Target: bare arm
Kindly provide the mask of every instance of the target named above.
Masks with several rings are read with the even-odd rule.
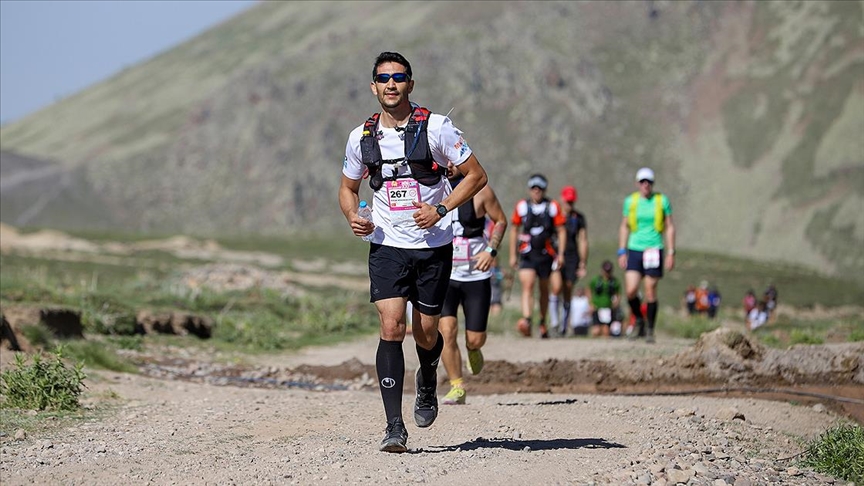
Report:
[[[557,227],[558,242],[559,246],[557,256],[559,268],[563,268],[565,258],[564,254],[566,249],[567,243],[567,231],[565,226],[563,225]]]
[[[475,198],[479,202],[482,209],[478,214],[484,214],[490,218],[494,223],[488,244],[492,249],[498,250],[499,246],[508,225],[506,216],[497,197],[489,184],[479,191]],[[484,251],[475,256],[476,268],[481,271],[485,271],[491,268],[495,258],[490,252]]]
[[[664,231],[666,240],[665,263],[666,270],[671,270],[674,268],[675,260],[675,227],[671,214],[667,214],[665,217],[665,231]]]
[[[577,246],[580,259],[577,271],[577,275],[580,279],[585,277],[587,273],[586,268],[588,257],[588,246],[587,231],[585,228],[581,228],[578,233],[577,238]]]
[[[441,203],[450,211],[458,207],[473,197],[487,184],[487,174],[473,154],[458,167],[464,178]],[[427,229],[435,225],[442,218],[437,213],[435,207],[423,202],[415,202],[414,205],[419,209],[414,214],[414,219],[420,229]]]
[[[509,242],[509,256],[510,264],[511,268],[516,269],[518,264],[517,255],[518,244],[517,241],[519,230],[518,228],[514,228],[514,229],[510,231]]]
[[[625,215],[622,219],[621,223],[619,227],[619,244],[617,248],[626,250],[627,246],[627,242],[629,235],[629,228],[628,219]],[[627,257],[626,253],[618,256],[619,267],[626,270],[627,262]]]
[[[338,195],[339,203],[340,207],[354,234],[358,236],[362,236],[370,234],[374,229],[374,223],[358,216],[359,196],[359,191],[361,180],[354,180],[346,177],[343,173]]]

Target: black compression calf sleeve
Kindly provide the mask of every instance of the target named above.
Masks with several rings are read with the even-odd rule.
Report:
[[[422,348],[418,345],[416,346],[421,373],[425,382],[433,381],[435,378],[434,372],[435,373],[443,348],[443,337],[438,331],[436,344],[429,350]]]
[[[641,308],[641,302],[639,297],[635,297],[628,300],[628,303],[630,307],[632,314],[636,316],[637,320],[641,320],[644,316],[642,315]]]
[[[376,368],[379,381],[379,386],[388,423],[397,418],[401,419],[402,415],[401,411],[403,386],[405,373],[405,366],[402,342],[379,340],[376,358]]]
[[[656,301],[654,302],[647,302],[647,314],[646,318],[648,327],[649,330],[653,330],[656,320],[658,305]]]

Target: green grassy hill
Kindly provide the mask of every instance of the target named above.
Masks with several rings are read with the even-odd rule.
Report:
[[[629,2],[265,2],[169,51],[1,129],[2,150],[58,163],[69,175],[61,178],[36,163],[26,184],[7,185],[0,195],[3,222],[35,226],[210,235],[288,235],[299,231],[348,235],[335,198],[347,133],[378,108],[367,87],[373,59],[382,50],[399,50],[413,62],[416,84],[412,99],[439,112],[449,112],[479,157],[507,209],[526,193],[524,185],[529,173],[540,170],[550,176],[554,196],[563,184],[576,184],[593,241],[614,241],[624,196],[633,190],[635,169],[648,164],[658,173],[657,189],[671,197],[682,247],[807,265],[823,273],[862,279],[864,268],[864,68],[863,2]]]

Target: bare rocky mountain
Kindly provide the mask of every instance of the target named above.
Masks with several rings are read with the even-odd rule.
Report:
[[[858,279],[864,271],[864,77],[863,2],[765,2],[634,1],[628,2],[310,2],[265,2],[183,44],[0,130],[3,153],[2,221],[20,225],[211,235],[286,234],[299,230],[344,233],[344,221],[334,201],[347,134],[378,107],[367,88],[374,56],[382,50],[399,50],[413,62],[417,85],[412,99],[438,112],[450,113],[486,168],[506,207],[524,194],[525,177],[536,170],[550,175],[554,195],[567,182],[579,187],[579,207],[588,215],[592,241],[614,240],[623,198],[631,189],[634,170],[646,164],[658,171],[657,189],[672,199],[682,247],[789,261]],[[7,164],[16,164],[17,183],[8,183]]]

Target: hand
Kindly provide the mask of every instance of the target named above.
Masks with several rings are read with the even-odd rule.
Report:
[[[479,271],[486,271],[491,267],[494,262],[495,257],[492,257],[491,253],[486,251],[482,251],[482,252],[472,257],[475,263],[475,268]]]
[[[427,229],[432,227],[442,219],[438,214],[436,210],[436,207],[423,202],[413,201],[414,208],[415,206],[419,210],[413,213],[413,217],[415,222],[420,229]]]
[[[564,268],[565,258],[563,253],[559,253],[557,256],[558,267],[559,269],[563,269]]]
[[[587,274],[587,270],[583,264],[579,264],[581,265],[577,268],[577,277],[580,279],[584,278]]]
[[[511,255],[509,263],[511,268],[515,270],[518,268],[518,263],[517,259],[515,255]]]
[[[665,268],[667,271],[671,271],[674,267],[675,260],[675,256],[673,255],[665,255],[665,260],[664,264]]]
[[[620,268],[624,270],[626,270],[627,266],[627,254],[623,254],[625,255],[620,255],[618,258],[618,263]]]
[[[365,236],[371,234],[374,230],[375,226],[371,221],[364,218],[358,216],[356,212],[351,215],[351,221],[350,225],[353,233],[359,237]]]

